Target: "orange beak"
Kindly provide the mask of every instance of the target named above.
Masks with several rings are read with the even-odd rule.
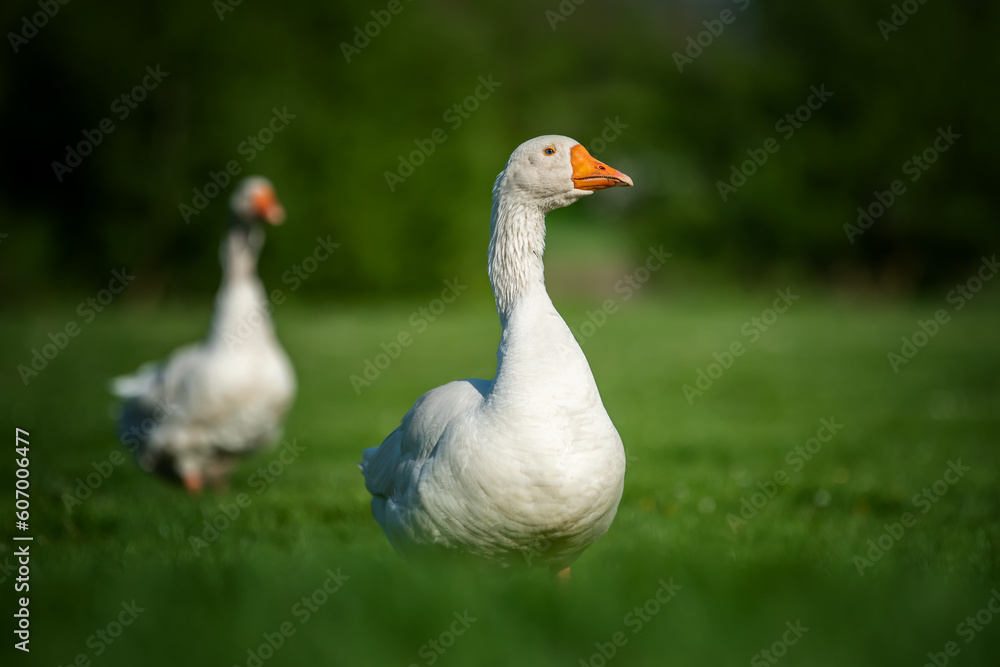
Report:
[[[572,179],[575,189],[587,190],[591,191],[618,186],[633,186],[632,179],[623,173],[593,158],[582,145],[578,144],[571,149],[571,162],[573,169]]]
[[[272,189],[263,189],[254,194],[254,203],[258,215],[264,220],[273,225],[277,225],[282,223],[285,217],[285,213],[284,209],[278,201],[274,192]]]

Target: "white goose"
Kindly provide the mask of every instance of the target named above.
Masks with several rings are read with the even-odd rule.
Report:
[[[604,407],[586,357],[552,303],[545,289],[543,259],[546,212],[568,205],[598,189],[633,185],[629,177],[592,158],[583,146],[568,137],[552,135],[529,140],[515,150],[494,185],[488,270],[502,328],[496,376],[492,381],[473,379],[452,382],[423,394],[381,446],[364,450],[362,468],[373,514],[393,546],[405,557],[429,548],[443,548],[471,554],[503,566],[544,564],[568,578],[570,563],[610,528],[623,491],[625,460],[622,442]]]
[[[222,283],[217,295],[210,333],[204,341],[177,349],[165,362],[146,364],[133,375],[114,379],[111,391],[123,400],[118,421],[122,442],[134,452],[142,468],[180,478],[189,491],[198,492],[204,484],[223,487],[238,458],[271,445],[281,434],[281,424],[295,394],[296,384],[292,366],[276,337],[265,290],[257,274],[257,260],[265,238],[261,220],[277,226],[284,220],[284,211],[276,197],[272,183],[263,177],[248,177],[239,184],[230,200],[231,220],[221,247]]]

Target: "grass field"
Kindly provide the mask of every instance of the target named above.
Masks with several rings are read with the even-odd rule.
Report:
[[[997,344],[1000,315],[992,285],[960,311],[896,374],[885,356],[946,303],[944,297],[913,304],[849,299],[807,290],[763,332],[753,324],[775,301],[775,293],[678,295],[644,293],[624,304],[584,344],[606,406],[625,443],[629,462],[624,496],[612,530],[577,561],[569,586],[533,571],[499,575],[457,563],[408,565],[396,557],[374,522],[357,465],[361,448],[378,444],[424,390],[461,377],[493,377],[498,325],[488,296],[463,297],[420,333],[408,320],[427,300],[372,307],[283,305],[276,314],[280,335],[297,368],[301,393],[286,426],[286,438],[303,449],[285,466],[272,451],[239,467],[229,493],[192,497],[139,471],[132,462],[103,464],[122,449],[113,431],[106,380],[202,335],[210,312],[173,307],[154,310],[116,304],[98,316],[25,388],[14,369],[75,315],[72,302],[26,315],[6,313],[0,324],[4,424],[31,432],[31,655],[4,648],[21,665],[172,665],[525,665],[923,665],[933,659],[961,666],[994,664],[1000,651],[1000,619],[986,604],[1000,605],[1000,351]],[[402,330],[415,340],[359,395],[349,379]],[[114,469],[87,498],[67,509],[65,500],[87,475],[110,465]],[[568,304],[555,299],[569,325],[580,330],[595,302]],[[12,507],[13,454],[2,458],[3,507]],[[686,399],[682,385],[695,386],[699,369],[717,376],[703,394]],[[727,369],[708,367],[737,341],[744,347]],[[10,567],[13,542],[0,543],[0,562]],[[13,573],[4,572],[4,601],[12,599]],[[6,604],[2,634],[10,641],[11,608]],[[270,482],[255,472],[271,463]],[[223,525],[216,538],[204,523]]]

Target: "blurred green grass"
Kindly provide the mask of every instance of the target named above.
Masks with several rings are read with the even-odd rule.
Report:
[[[249,655],[286,621],[296,630],[263,665],[553,665],[604,664],[598,649],[621,630],[628,643],[615,649],[617,665],[746,665],[798,620],[810,631],[786,651],[788,665],[922,665],[949,640],[961,647],[955,665],[991,664],[1000,646],[1000,618],[967,643],[955,633],[957,624],[981,610],[1000,581],[1000,489],[997,484],[1000,389],[997,301],[985,292],[958,314],[896,375],[885,357],[942,303],[862,300],[809,290],[691,406],[680,389],[741,335],[740,326],[772,304],[773,293],[655,293],[649,289],[626,303],[584,345],[609,413],[621,433],[629,459],[625,493],[612,531],[578,560],[570,586],[533,572],[498,575],[457,563],[408,565],[395,556],[371,516],[357,463],[361,449],[379,443],[422,391],[460,377],[493,377],[498,326],[489,299],[462,296],[359,395],[348,380],[402,330],[414,331],[407,318],[431,298],[376,306],[284,304],[276,312],[277,328],[299,374],[300,393],[285,434],[306,450],[260,493],[250,477],[278,456],[273,451],[242,464],[229,493],[192,498],[125,463],[71,513],[61,498],[117,448],[106,381],[203,334],[209,315],[207,308],[113,306],[97,318],[25,388],[11,371],[73,314],[74,303],[6,314],[0,323],[0,350],[8,378],[1,401],[6,423],[32,432],[32,664],[68,665],[81,653],[98,665],[258,665]],[[907,510],[919,520],[861,577],[852,560]],[[747,524],[734,532],[725,518],[780,469],[790,478]],[[925,515],[914,509],[911,497],[936,480],[958,458],[971,468]],[[798,473],[785,460],[785,453],[814,436],[824,417],[845,425]],[[243,492],[252,502],[196,556],[189,539]],[[146,610],[108,646],[89,638],[117,618],[121,603],[134,601]],[[674,599],[637,628],[635,609],[651,599],[664,579],[683,586]],[[328,569],[350,578],[305,620],[300,601],[323,585]],[[477,620],[441,655],[427,641],[450,643],[449,627],[465,610]],[[597,301],[565,303],[555,300],[568,324],[577,328]],[[11,541],[3,541],[0,564],[12,559]],[[11,457],[3,457],[3,479],[13,480]]]

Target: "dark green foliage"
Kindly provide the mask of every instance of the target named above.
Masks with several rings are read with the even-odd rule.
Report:
[[[876,22],[890,19],[892,3],[854,2],[828,4],[733,2],[536,3],[519,0],[492,6],[402,0],[402,10],[348,63],[341,49],[385,4],[296,3],[293,7],[244,2],[218,17],[218,2],[137,4],[112,0],[96,8],[72,1],[0,64],[1,121],[6,137],[0,186],[1,280],[13,299],[100,281],[111,267],[126,264],[148,278],[139,289],[149,296],[214,288],[217,239],[224,224],[227,190],[186,226],[178,208],[230,161],[273,178],[289,212],[287,227],[271,235],[264,271],[272,282],[311,252],[318,234],[343,244],[339,256],[302,286],[304,292],[338,297],[429,289],[449,274],[482,266],[492,181],[517,143],[541,133],[566,133],[594,149],[608,119],[628,126],[599,156],[633,176],[635,191],[611,194],[566,216],[610,220],[626,227],[638,254],[651,243],[665,243],[687,262],[702,263],[725,278],[753,281],[790,272],[841,284],[910,289],[953,278],[997,247],[997,79],[999,8],[987,2],[927,2],[885,41]],[[950,126],[962,137],[852,246],[843,229],[901,174],[902,164],[933,143],[937,128]],[[60,184],[50,166],[108,116],[116,127]],[[781,147],[724,203],[716,185],[771,136]],[[384,177],[438,127],[448,136],[415,172],[391,192]],[[248,165],[238,146],[285,106],[296,118]],[[810,86],[824,86],[834,95],[787,141],[774,125],[808,99]],[[170,75],[122,121],[110,106],[158,64]],[[726,8],[734,13],[732,22],[680,74],[674,60]],[[502,84],[457,126],[443,117],[490,76]],[[37,4],[19,1],[3,11],[9,31],[18,32]],[[576,9],[563,20],[549,25],[560,6]]]

